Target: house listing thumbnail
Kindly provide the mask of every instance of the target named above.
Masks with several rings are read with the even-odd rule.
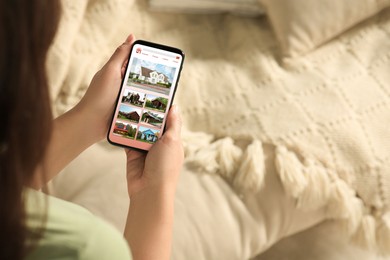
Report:
[[[164,65],[148,60],[142,59],[137,57],[133,57],[127,73],[127,80],[122,90],[118,111],[116,116],[116,120],[113,132],[115,135],[134,140],[151,144],[156,142],[161,134],[169,104],[169,100],[171,95],[171,88],[174,83],[177,68],[172,66]]]

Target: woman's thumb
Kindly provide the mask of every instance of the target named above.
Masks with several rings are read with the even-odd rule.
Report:
[[[125,61],[127,60],[132,46],[135,40],[135,38],[133,34],[130,34],[127,38],[123,44],[118,47],[117,48],[111,57],[109,61],[110,62],[117,64],[119,65],[117,66],[122,66]]]
[[[181,121],[180,113],[179,108],[177,105],[173,105],[170,110],[168,114],[166,126],[166,132],[170,132],[175,136],[180,136],[182,122]]]

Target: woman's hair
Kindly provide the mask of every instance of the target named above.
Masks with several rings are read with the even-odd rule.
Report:
[[[0,5],[0,117],[1,122],[0,135],[0,240],[3,244],[0,248],[0,259],[23,259],[27,253],[26,242],[28,235],[26,224],[26,216],[23,198],[23,190],[25,185],[31,183],[33,176],[42,160],[51,134],[52,118],[45,68],[46,54],[55,34],[59,18],[60,6],[58,0],[1,0]]]

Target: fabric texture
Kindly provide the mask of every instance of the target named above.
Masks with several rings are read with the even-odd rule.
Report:
[[[287,0],[260,0],[266,10],[284,53],[287,56],[294,57],[308,52],[314,49],[318,46],[331,39],[365,19],[373,15],[390,5],[390,1],[386,0],[333,0],[313,1],[297,0],[293,1]]]
[[[355,245],[353,245],[344,237],[340,235],[340,226],[332,221],[327,221],[315,227],[282,240],[267,251],[252,260],[300,260],[304,259],[327,260],[389,260],[390,256],[385,256],[359,248]]]
[[[53,197],[48,196],[40,192],[30,189],[26,189],[25,194],[26,201],[27,223],[28,228],[32,230],[41,228],[44,224],[45,229],[42,237],[35,248],[27,257],[28,260],[43,259],[85,260],[106,259],[128,260],[132,259],[127,242],[124,240],[123,235],[111,226],[93,215],[82,207]]]
[[[294,198],[286,195],[275,171],[273,160],[272,147],[265,146],[263,151],[267,154],[265,164],[267,174],[264,181],[264,188],[256,192],[246,192],[239,194],[222,178],[216,175],[194,173],[186,162],[180,178],[175,199],[175,213],[173,235],[172,260],[190,259],[204,260],[217,259],[236,260],[249,259],[265,251],[282,238],[313,226],[321,222],[324,218],[324,208],[309,212],[296,208]],[[88,149],[75,160],[51,183],[50,188],[53,195],[78,204],[89,209],[92,213],[112,223],[122,232],[124,228],[129,204],[125,173],[126,169],[125,156],[123,149],[101,142]]]
[[[248,196],[255,202],[260,201],[259,193],[267,189],[266,197],[277,197],[293,203],[294,207],[285,206],[281,211],[272,210],[266,213],[261,212],[262,204],[255,208],[249,202],[221,211],[221,222],[228,215],[242,225],[241,216],[247,211],[256,218],[258,213],[273,217],[284,212],[272,228],[287,222],[293,225],[277,234],[272,240],[251,236],[248,228],[238,230],[247,235],[238,248],[243,255],[252,257],[284,236],[304,229],[324,219],[333,219],[343,224],[343,232],[361,247],[389,253],[390,229],[390,170],[390,135],[386,124],[390,118],[390,43],[390,11],[386,10],[304,57],[282,60],[276,40],[266,18],[248,19],[228,15],[212,16],[196,16],[149,13],[146,1],[138,1],[133,5],[128,1],[113,1],[91,0],[65,3],[64,15],[48,61],[54,111],[57,115],[74,106],[84,93],[93,75],[131,30],[139,38],[179,47],[188,54],[175,100],[181,107],[185,130],[186,168],[196,180],[217,175],[225,181],[209,188],[206,184],[197,192],[209,194],[226,182],[230,188],[225,196]],[[201,215],[207,213],[194,209],[185,215],[199,232],[197,248],[208,248],[204,229],[212,229],[211,225],[201,225]],[[63,194],[70,196],[81,191],[69,188],[85,174],[93,182],[93,173],[77,172],[77,178],[69,180],[59,178],[54,182],[56,189],[67,187]],[[315,219],[303,224],[290,219],[292,210],[307,212],[305,216]],[[93,199],[91,188],[89,196],[83,198],[84,202],[106,215],[105,208]],[[283,189],[270,190],[267,186],[268,175],[277,175]],[[274,165],[274,171],[267,171],[266,160]],[[190,199],[188,190],[182,193],[183,199]],[[83,164],[96,164],[96,159]],[[235,251],[231,256],[241,255]],[[316,212],[323,212],[320,218]]]

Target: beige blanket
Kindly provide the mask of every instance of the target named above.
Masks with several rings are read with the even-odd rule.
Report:
[[[91,78],[115,47],[121,43],[129,32],[133,32],[137,37],[176,46],[185,50],[187,57],[176,100],[181,105],[185,126],[190,130],[185,135],[188,168],[203,173],[218,173],[240,193],[245,196],[258,193],[269,173],[264,170],[265,157],[274,163],[286,193],[294,198],[296,209],[312,212],[326,208],[325,217],[339,220],[344,224],[345,230],[360,246],[389,251],[390,235],[390,162],[390,133],[387,126],[390,121],[390,11],[386,11],[305,57],[292,60],[282,60],[273,34],[265,18],[240,18],[227,15],[215,16],[192,16],[151,13],[147,11],[145,1],[139,1],[135,4],[125,0],[106,1],[93,0],[89,1],[65,1],[64,16],[48,62],[54,108],[58,115],[73,106],[83,94]],[[270,152],[262,152],[265,144],[270,146]],[[248,256],[265,248],[256,247]]]

